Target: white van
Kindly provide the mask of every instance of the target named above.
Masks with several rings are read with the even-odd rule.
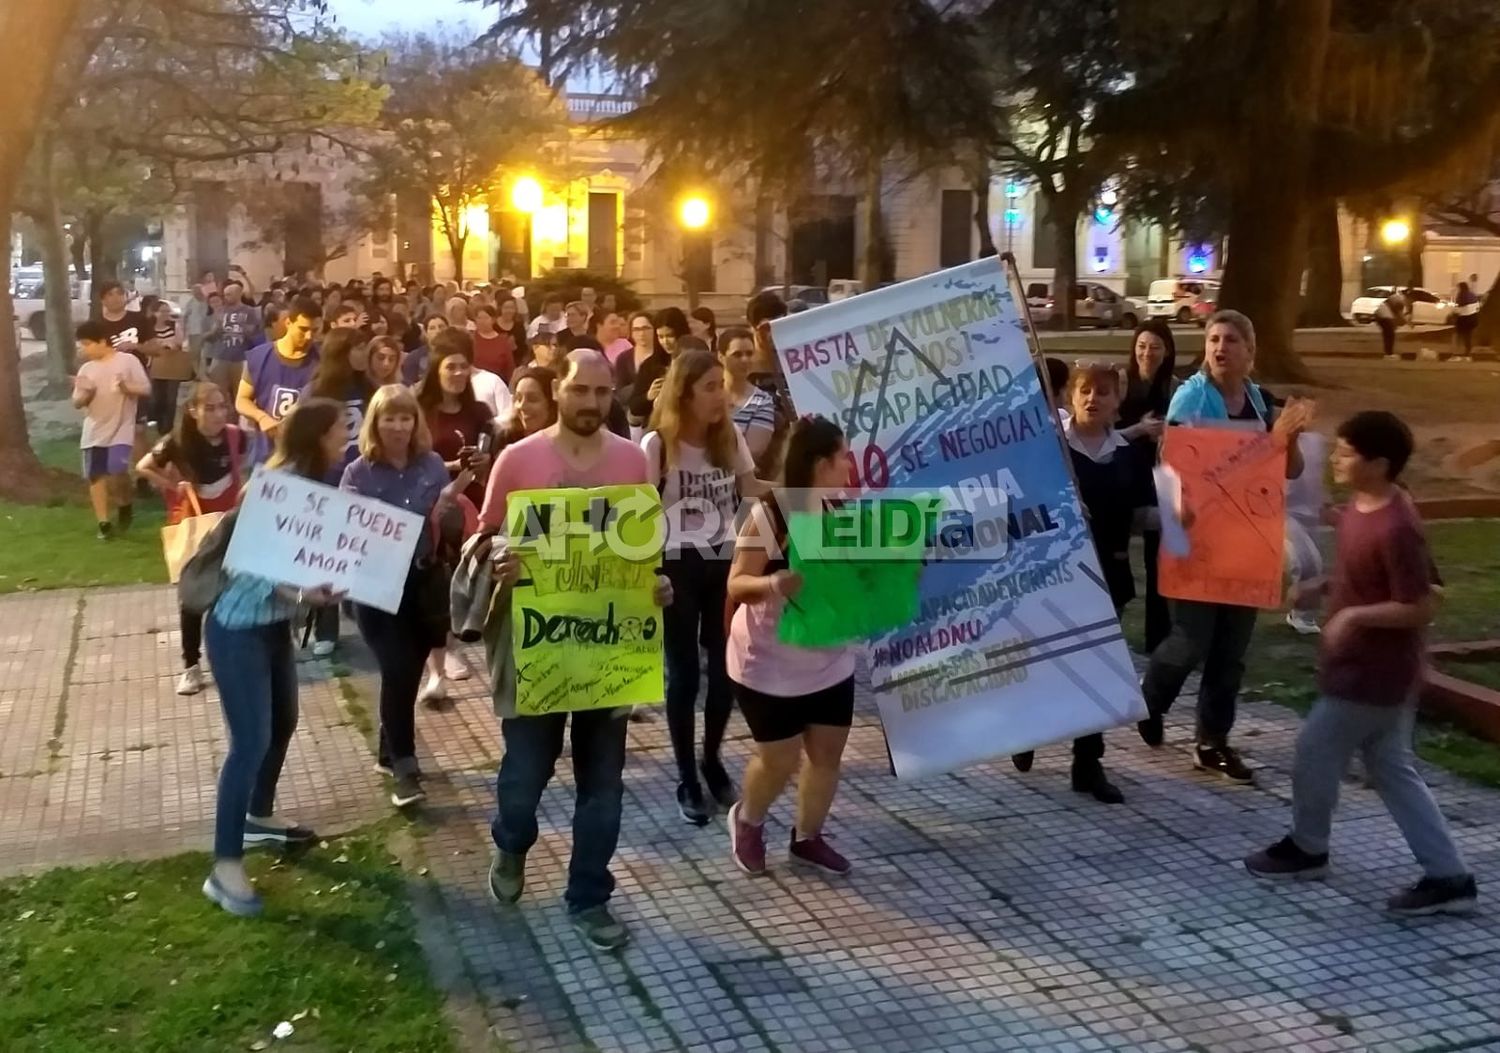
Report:
[[[1148,289],[1147,306],[1148,314],[1151,319],[1165,319],[1185,324],[1193,321],[1193,306],[1201,301],[1217,302],[1220,285],[1217,281],[1195,278],[1168,278],[1154,280]]]
[[[830,279],[827,288],[828,302],[835,302],[858,295],[866,291],[862,281],[851,279]]]
[[[38,340],[46,339],[46,302],[41,268],[19,268],[13,273],[11,291],[14,320],[19,332]],[[72,323],[76,323],[89,318],[91,304],[91,282],[85,279],[81,281],[70,275]]]

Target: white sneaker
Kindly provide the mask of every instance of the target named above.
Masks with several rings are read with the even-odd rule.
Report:
[[[1300,635],[1319,635],[1321,630],[1315,616],[1309,612],[1297,610],[1291,610],[1285,620],[1287,625]]]
[[[430,674],[418,697],[419,701],[425,703],[439,702],[447,699],[448,695],[446,683],[443,677]]]
[[[335,641],[318,640],[313,643],[312,652],[315,657],[322,658],[327,657],[333,654],[337,646]]]
[[[463,659],[450,650],[445,656],[444,671],[446,679],[457,681],[465,681],[471,678],[472,673]]]
[[[187,668],[182,674],[177,683],[176,694],[183,696],[190,696],[201,692],[205,684],[200,666],[195,664]]]

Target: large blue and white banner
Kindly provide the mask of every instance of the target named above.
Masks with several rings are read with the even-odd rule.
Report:
[[[1080,505],[1054,415],[1040,379],[1018,286],[1000,260],[992,257],[775,321],[772,332],[797,411],[836,418],[848,437],[855,476],[867,496],[891,490],[942,495],[948,513],[958,512],[969,543],[960,557],[935,559],[922,571],[920,612],[913,624],[868,642],[871,677],[895,770],[900,778],[933,774],[1132,722],[1146,715],[1134,670]]]

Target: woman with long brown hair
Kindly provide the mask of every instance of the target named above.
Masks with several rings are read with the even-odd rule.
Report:
[[[676,798],[683,821],[701,826],[712,816],[704,791],[726,809],[737,799],[734,785],[720,759],[720,747],[732,707],[731,689],[725,666],[724,612],[729,563],[720,550],[733,543],[735,514],[741,497],[758,496],[761,490],[748,447],[729,415],[722,365],[710,351],[682,351],[667,372],[642,446],[667,510],[668,535],[662,562],[674,589],[674,603],[663,611],[667,675],[666,710],[679,779]],[[694,742],[700,643],[708,656],[702,765],[696,762]]]
[[[297,680],[291,630],[292,619],[299,605],[328,606],[342,597],[327,586],[300,590],[253,575],[231,571],[205,619],[204,638],[228,732],[228,747],[218,781],[213,868],[201,891],[228,912],[246,917],[260,914],[262,905],[242,866],[244,845],[259,843],[303,843],[316,839],[314,832],[273,814],[276,788],[298,715]],[[334,400],[315,398],[301,400],[281,421],[276,431],[276,447],[266,466],[319,482],[342,454],[346,436],[342,406]]]

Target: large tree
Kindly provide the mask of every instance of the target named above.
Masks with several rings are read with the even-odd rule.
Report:
[[[456,280],[463,281],[464,251],[475,210],[487,211],[499,172],[509,167],[524,170],[547,167],[552,145],[567,132],[565,114],[548,85],[516,56],[494,42],[472,43],[454,38],[407,36],[389,38],[383,46],[384,66],[378,77],[388,92],[379,121],[379,139],[371,146],[368,178],[359,191],[367,197],[417,193],[428,200],[449,247]]]
[[[858,275],[869,283],[882,280],[889,252],[881,190],[892,177],[954,157],[955,145],[987,135],[993,123],[993,103],[982,55],[975,49],[969,2],[935,5],[924,0],[762,0],[756,3],[686,4],[679,0],[485,0],[497,9],[496,37],[521,31],[549,41],[549,58],[558,76],[586,67],[612,78],[639,101],[633,112],[613,123],[617,131],[641,136],[665,164],[687,159],[726,190],[743,186],[757,197],[778,197],[793,206],[816,178],[837,180],[860,191],[866,236]]]
[[[1313,219],[1336,199],[1379,191],[1423,171],[1447,167],[1492,135],[1500,108],[1500,6],[1486,0],[1152,0],[1133,0],[1130,15],[1141,38],[1154,41],[1149,60],[1101,112],[1100,128],[1128,140],[1140,155],[1166,154],[1178,165],[1191,158],[1210,166],[1228,195],[1228,256],[1221,302],[1252,316],[1259,332],[1258,368],[1270,378],[1309,379],[1291,344]]]

